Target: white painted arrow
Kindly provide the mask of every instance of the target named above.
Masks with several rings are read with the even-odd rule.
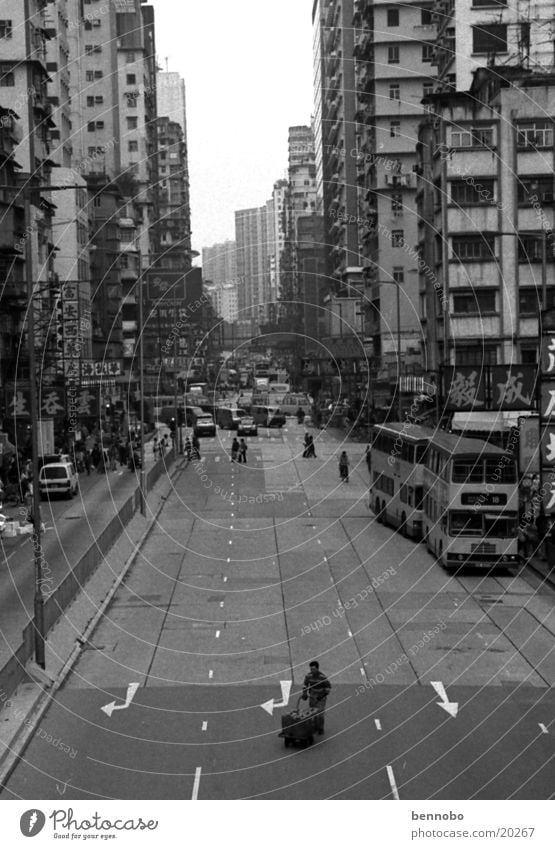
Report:
[[[115,701],[101,707],[101,710],[110,717],[115,710],[123,710],[129,707],[140,685],[139,683],[129,683],[127,690],[126,700],[124,704],[117,705]]]
[[[440,682],[430,682],[432,687],[433,687],[441,701],[435,703],[441,707],[454,718],[457,716],[458,710],[458,703],[448,701],[446,691],[444,685]]]
[[[292,685],[292,681],[280,681],[282,696],[281,703],[271,699],[260,706],[271,716],[273,715],[273,709],[280,707],[284,707],[288,705]]]

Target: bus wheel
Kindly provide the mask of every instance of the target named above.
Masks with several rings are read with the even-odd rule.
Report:
[[[408,535],[408,531],[406,523],[406,514],[403,512],[401,519],[401,525],[400,523],[399,531],[402,536],[407,537]]]
[[[442,565],[443,547],[443,543],[441,542],[440,541],[438,549],[437,560],[440,565]]]

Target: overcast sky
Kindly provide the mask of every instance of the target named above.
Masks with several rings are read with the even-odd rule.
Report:
[[[191,194],[193,245],[194,250],[234,237],[234,210],[261,205],[270,197],[274,182],[285,175],[287,164],[287,135],[289,125],[309,124],[313,107],[312,86],[312,33],[311,20],[312,0],[175,0],[151,0],[156,12],[157,53],[164,70],[177,71],[185,78],[187,97],[188,142]]]

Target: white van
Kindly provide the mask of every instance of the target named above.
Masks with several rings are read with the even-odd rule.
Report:
[[[78,475],[72,462],[48,463],[41,468],[39,475],[39,488],[41,500],[51,495],[65,495],[66,498],[71,499],[78,491]]]

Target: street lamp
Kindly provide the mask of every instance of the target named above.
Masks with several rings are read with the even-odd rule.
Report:
[[[403,421],[402,420],[401,377],[401,323],[400,300],[400,289],[404,282],[393,279],[383,280],[374,280],[370,279],[370,285],[394,285],[396,288],[396,340],[398,363],[397,405],[399,422]],[[410,269],[406,273],[416,273],[419,269]]]

